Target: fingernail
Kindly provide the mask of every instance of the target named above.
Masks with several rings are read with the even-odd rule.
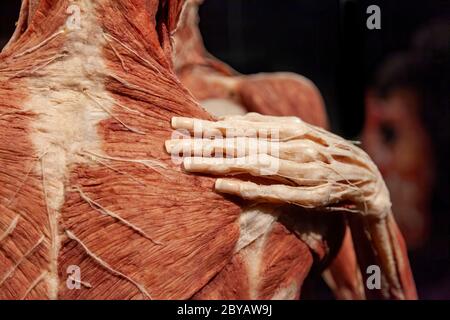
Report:
[[[179,124],[180,118],[176,117],[172,117],[171,122],[171,127],[174,129],[178,128],[177,127],[178,122]]]
[[[239,192],[239,188],[237,183],[232,180],[228,179],[217,179],[215,183],[215,189],[222,192],[227,193],[235,193]]]
[[[171,125],[173,129],[187,129],[189,130],[192,125],[193,120],[189,118],[183,117],[173,117],[171,121]]]
[[[173,146],[173,142],[172,140],[168,140],[166,141],[165,142],[165,149],[167,153],[171,154],[171,153]]]
[[[192,158],[191,158],[187,157],[189,158],[184,158],[183,161],[183,166],[184,170],[188,171],[192,170],[192,166],[193,162],[192,163]]]

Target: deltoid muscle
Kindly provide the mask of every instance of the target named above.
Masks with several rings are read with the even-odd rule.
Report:
[[[226,197],[214,191],[214,179],[200,175],[186,174],[165,150],[164,143],[172,136],[171,119],[177,117],[214,120],[181,84],[174,71],[171,33],[175,31],[184,0],[24,0],[15,34],[0,55],[0,299],[181,299],[236,298],[291,299],[299,297],[302,284],[313,264],[313,252],[323,259],[333,253],[326,244],[340,241],[329,228],[344,230],[341,215],[315,214],[301,207],[266,204]],[[389,239],[374,238],[375,249],[363,251],[371,258],[378,258],[387,279],[383,283],[383,295],[388,298],[414,297],[406,256],[400,252],[391,218],[375,217],[372,235],[387,235],[379,230],[380,222],[386,222]],[[367,213],[367,219],[374,215],[370,205],[365,210],[354,201],[355,207],[334,203],[330,207]],[[360,199],[347,181],[340,181],[349,200]],[[361,156],[368,168],[367,178],[373,174],[370,163]],[[368,193],[369,186],[358,185],[360,191]],[[287,172],[298,175],[297,165]],[[333,159],[345,166],[349,165],[344,159]],[[231,119],[231,125],[237,125],[243,120]],[[331,184],[339,175],[330,173]],[[351,163],[360,173],[364,167]],[[322,167],[314,175],[325,175]],[[387,250],[386,242],[393,244],[391,251]],[[312,154],[314,164],[321,162]],[[234,180],[230,187],[240,186]],[[301,202],[312,201],[304,196]],[[319,131],[329,141],[329,135]]]

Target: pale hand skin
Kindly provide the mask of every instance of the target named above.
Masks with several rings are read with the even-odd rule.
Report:
[[[172,154],[188,150],[192,156],[185,157],[183,161],[184,170],[191,172],[218,175],[227,175],[248,174],[269,179],[272,184],[262,185],[238,179],[224,178],[216,179],[215,191],[239,196],[245,199],[261,202],[280,203],[288,203],[312,209],[347,212],[360,215],[364,218],[373,245],[379,257],[379,264],[386,278],[385,289],[395,295],[400,295],[401,289],[399,276],[395,263],[394,251],[387,228],[388,219],[392,219],[389,193],[378,169],[366,153],[352,143],[320,128],[310,125],[295,117],[271,117],[253,113],[242,116],[229,116],[216,121],[209,121],[177,117],[172,118],[172,128],[186,130],[192,133],[200,127],[203,134],[209,137],[212,131],[224,133],[224,139],[192,138],[166,140],[166,151]],[[277,150],[276,155],[268,150],[264,155],[247,146],[239,155],[236,148],[245,136],[255,147],[270,140],[272,150]],[[226,138],[225,131],[234,130],[235,137]],[[266,133],[273,129],[277,134],[276,140]],[[268,175],[266,167],[278,169]],[[213,157],[218,154],[227,154],[227,158]],[[249,138],[249,129],[254,129]]]

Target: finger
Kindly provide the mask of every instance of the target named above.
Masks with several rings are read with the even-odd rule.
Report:
[[[293,204],[310,208],[325,207],[343,201],[350,199],[356,196],[356,191],[350,188],[346,188],[341,185],[329,184],[313,187],[295,187],[283,185],[259,185],[252,182],[244,181],[233,179],[217,179],[215,185],[215,191],[235,195],[244,199],[264,202],[283,203]]]
[[[300,163],[319,161],[326,163],[332,161],[326,154],[326,152],[317,147],[314,143],[308,140],[295,140],[283,143],[262,139],[241,137],[239,138],[212,139],[188,139],[190,138],[167,140],[165,144],[166,153],[186,156],[211,157],[220,154],[230,157],[241,157],[258,154],[266,154],[281,159],[293,161]]]
[[[361,194],[358,185],[373,181],[375,178],[371,173],[349,164],[341,163],[332,165],[316,162],[299,163],[287,160],[280,159],[266,154],[257,154],[239,158],[217,158],[191,157],[185,158],[183,163],[186,171],[191,172],[211,174],[216,175],[237,174],[246,173],[255,176],[259,176],[270,175],[289,179],[299,185],[316,185],[325,182],[329,182],[346,184],[353,188],[358,189]]]
[[[354,166],[359,169],[363,169],[371,173],[378,171],[372,162],[367,160],[367,157],[362,157],[358,154],[350,151],[329,147],[325,147],[307,139],[300,139],[298,140],[293,140],[280,143],[279,148],[279,158],[303,163],[316,161],[329,164],[335,162],[337,167],[341,163]]]
[[[209,135],[215,136],[220,135],[226,138],[237,137],[259,137],[277,140],[289,139],[295,137],[300,137],[311,132],[312,129],[307,126],[289,123],[269,122],[258,122],[243,120],[236,120],[210,121],[191,118],[179,117],[174,117],[171,122],[172,128],[175,129],[187,130],[199,138]]]
[[[267,155],[258,154],[237,158],[222,158],[213,157],[215,158],[199,157],[188,157],[183,159],[183,167],[187,172],[211,174],[216,175],[239,174],[247,173],[254,176],[273,175],[277,174],[279,159]]]
[[[185,156],[210,157],[220,155],[225,155],[228,157],[243,157],[253,154],[269,154],[277,157],[279,154],[280,143],[254,138],[246,138],[242,137],[240,138],[210,139],[180,139],[166,140],[165,145],[166,151],[170,154],[182,154]]]

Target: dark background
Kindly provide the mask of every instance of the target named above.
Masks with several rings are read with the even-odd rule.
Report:
[[[364,112],[363,101],[364,91],[378,65],[392,52],[407,49],[412,36],[416,30],[436,19],[446,19],[450,21],[450,0],[384,0],[380,1],[354,0],[207,0],[200,9],[201,27],[207,48],[215,55],[242,73],[248,73],[282,71],[292,71],[303,75],[313,80],[324,96],[334,131],[342,134],[349,138],[354,138],[362,129]],[[370,30],[366,29],[367,7],[373,4],[380,6],[382,30]]]

